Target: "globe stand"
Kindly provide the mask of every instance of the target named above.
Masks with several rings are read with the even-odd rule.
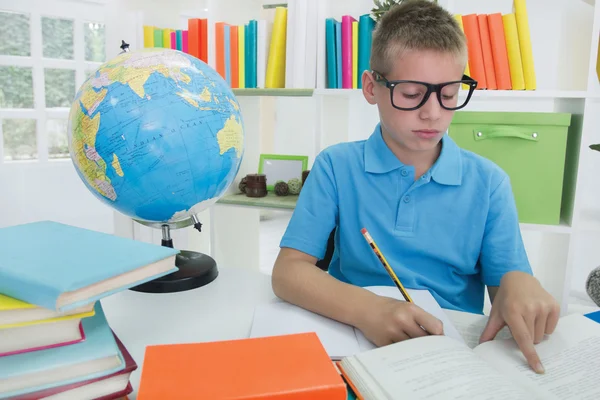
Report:
[[[168,293],[185,291],[204,286],[215,280],[218,275],[218,269],[215,260],[211,257],[205,254],[199,252],[186,250],[180,250],[180,253],[176,255],[175,265],[178,267],[178,271],[137,286],[132,288],[133,291],[149,293]],[[167,247],[173,248],[173,241],[170,235],[170,226],[165,224],[162,227],[162,238],[161,245]],[[191,217],[193,218],[194,226],[199,232],[201,229],[201,224],[195,215]]]

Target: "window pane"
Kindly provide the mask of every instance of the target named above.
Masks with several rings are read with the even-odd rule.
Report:
[[[85,47],[85,61],[104,62],[105,60],[105,29],[104,24],[102,24],[91,22],[86,22],[84,25]]]
[[[42,17],[42,32],[43,54],[44,58],[73,59],[74,57],[74,38],[74,31],[73,33],[74,24],[72,20],[60,19],[46,17]]]
[[[31,119],[6,119],[2,121],[2,127],[4,150],[4,160],[26,160],[37,159],[36,121]]]
[[[24,67],[0,66],[0,108],[34,108],[32,76],[32,67]]]
[[[45,69],[44,73],[45,89],[45,99],[47,108],[60,107],[70,107],[75,95],[75,70],[57,69]]]
[[[65,119],[48,119],[46,124],[48,136],[48,154],[49,158],[70,158],[69,152],[67,135],[68,121]]]
[[[30,28],[29,15],[16,13],[4,12],[0,12],[0,55],[25,56],[30,56]]]

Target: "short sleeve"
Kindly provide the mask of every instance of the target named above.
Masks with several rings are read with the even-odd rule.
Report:
[[[521,271],[532,274],[531,268],[522,239],[516,206],[508,175],[504,176],[497,188],[491,192],[488,212],[480,257],[480,261],[483,283],[487,286],[499,286],[503,275],[511,271]]]
[[[280,247],[292,248],[310,255],[319,259],[323,259],[326,252],[328,239],[337,222],[338,216],[338,195],[331,160],[327,153],[322,152],[317,156],[301,191],[295,208],[287,228],[280,243]]]

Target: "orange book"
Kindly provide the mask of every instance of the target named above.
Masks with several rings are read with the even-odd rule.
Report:
[[[487,16],[486,14],[481,14],[477,16],[478,20],[479,31],[482,50],[483,60],[487,89],[496,90],[497,86],[495,73],[494,62],[490,40]]]
[[[250,400],[261,399],[284,400],[346,400],[347,394],[346,385],[317,336],[315,332],[200,343],[155,345],[147,347],[143,364],[137,400],[156,400],[173,399]]]
[[[488,24],[490,41],[494,64],[496,83],[499,90],[512,90],[512,85],[510,71],[503,21],[501,13],[488,14]]]
[[[239,88],[239,59],[238,36],[238,26],[232,25],[230,28],[230,51],[231,73],[231,88]]]
[[[199,19],[199,58],[207,64],[208,64],[208,19]]]
[[[200,26],[199,19],[195,18],[191,18],[193,19],[188,19],[188,54],[193,56],[199,59],[199,38]]]
[[[216,71],[226,80],[225,60],[224,45],[224,30],[225,22],[216,22],[215,25],[215,53],[216,63],[215,61]]]
[[[478,19],[476,14],[469,14],[467,15],[463,15],[463,26],[465,35],[467,39],[469,67],[471,77],[478,82],[478,89],[487,89],[487,85],[482,50],[479,28]]]

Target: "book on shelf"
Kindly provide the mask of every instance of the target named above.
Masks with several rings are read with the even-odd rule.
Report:
[[[600,325],[585,316],[574,314],[561,318],[554,333],[536,346],[536,350],[545,368],[545,373],[541,375],[535,373],[529,366],[513,338],[491,340],[472,348],[447,336],[427,336],[385,346],[345,358],[337,363],[342,373],[361,399],[376,400],[394,398],[433,398],[506,399],[574,400],[600,398],[600,391],[595,364],[600,355]],[[469,314],[460,318],[475,331],[484,327],[486,317]],[[473,322],[467,322],[473,316]]]
[[[455,14],[455,18],[463,30],[467,41],[468,53],[468,69],[464,72],[478,82],[478,90],[536,90],[536,78],[529,24],[529,17],[527,11],[526,0],[514,0],[512,12],[503,14],[499,12],[488,14],[480,14],[472,13],[465,15]]]

